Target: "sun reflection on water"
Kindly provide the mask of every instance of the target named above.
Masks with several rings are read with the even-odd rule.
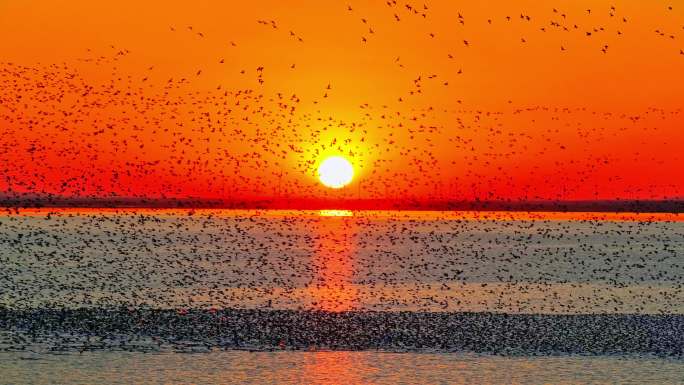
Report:
[[[349,210],[327,209],[329,210],[320,210],[319,212],[319,216],[324,217],[348,217],[353,216],[353,211]]]
[[[352,284],[354,258],[356,225],[354,221],[347,218],[352,212],[348,210],[321,210],[326,211],[328,215],[321,214],[321,218],[317,221],[314,229],[315,243],[312,259],[312,264],[316,271],[314,281],[307,289],[311,300],[312,308],[329,311],[343,311],[352,310],[356,304],[358,295],[357,288]]]

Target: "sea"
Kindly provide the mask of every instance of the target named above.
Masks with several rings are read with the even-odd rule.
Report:
[[[282,210],[41,208],[8,210],[0,215],[0,384],[202,384],[207,383],[384,384],[684,384],[684,214],[653,213]]]

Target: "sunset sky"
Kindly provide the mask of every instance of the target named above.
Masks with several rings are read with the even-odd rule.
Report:
[[[655,199],[684,198],[684,4],[676,1],[420,1],[323,1],[185,2],[0,0],[0,192],[95,197],[191,197],[233,199],[311,198],[452,199]],[[354,180],[342,189],[330,189],[319,182],[315,171],[326,156],[345,156],[354,167]]]

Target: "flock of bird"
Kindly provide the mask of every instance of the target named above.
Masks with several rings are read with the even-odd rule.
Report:
[[[59,197],[98,198],[116,197],[139,198],[218,197],[232,201],[310,197],[409,199],[570,199],[574,197],[681,198],[681,170],[666,169],[680,160],[682,108],[654,107],[615,110],[554,104],[522,105],[509,100],[500,108],[483,108],[463,98],[436,101],[445,88],[454,88],[479,72],[462,61],[447,74],[415,68],[410,57],[394,54],[386,65],[410,73],[401,91],[370,101],[359,97],[351,114],[335,109],[333,100],[342,85],[332,80],[305,92],[272,89],[271,66],[238,66],[227,56],[211,56],[204,67],[162,78],[155,63],[145,63],[145,71],[131,71],[137,53],[114,44],[102,55],[97,47],[75,61],[44,64],[0,62],[0,202],[18,202],[0,216],[0,349],[25,351],[43,343],[49,351],[115,348],[147,350],[167,346],[182,350],[225,348],[463,349],[499,353],[595,353],[630,352],[684,355],[684,223],[678,215],[635,216],[633,220],[562,220],[467,216],[423,218],[416,214],[367,212],[346,216],[320,216],[310,212],[276,212],[204,210],[24,210],[23,206],[41,206]],[[579,35],[573,48],[560,37],[548,55],[583,49],[578,41],[607,56],[613,54],[613,40],[628,38],[627,26],[635,19],[612,7],[603,10],[587,9],[577,16],[552,7],[544,17],[523,12],[475,21],[460,12],[453,17],[456,28],[516,25],[516,49],[552,33]],[[352,188],[329,192],[315,180],[316,163],[329,154],[341,154],[352,160],[359,176]],[[425,41],[439,41],[443,33],[429,30],[434,7],[390,0],[383,11],[398,24],[410,18],[425,21]],[[353,3],[341,11],[364,29],[358,43],[369,50],[385,31]],[[313,38],[268,16],[255,21],[260,27],[305,47]],[[478,46],[478,37],[463,33],[457,47],[445,48],[441,59],[456,62]],[[233,87],[208,79],[218,65],[240,73],[248,87]],[[206,40],[216,39],[197,25],[172,25],[166,33]],[[677,32],[657,27],[654,33],[674,47],[684,29]],[[301,63],[282,62],[285,71],[301,71]],[[225,49],[239,49],[245,42],[227,39]],[[676,9],[667,6],[662,17],[677,17]],[[609,22],[597,25],[598,12]]]
[[[647,352],[648,339],[673,322],[684,328],[684,265],[681,260],[684,224],[676,215],[642,215],[625,222],[596,217],[573,220],[518,218],[509,214],[421,214],[401,212],[360,212],[351,216],[321,216],[316,212],[227,211],[215,210],[77,210],[53,211],[48,209],[0,218],[3,273],[0,282],[4,329],[34,334],[34,340],[55,349],[83,346],[85,336],[100,336],[109,327],[113,328],[98,346],[110,348],[159,337],[159,345],[181,349],[188,346],[272,348],[280,344],[274,333],[287,340],[295,332],[320,348],[352,347],[361,343],[356,317],[393,317],[385,314],[405,314],[409,319],[434,314],[425,327],[445,339],[458,330],[490,326],[482,336],[505,331],[493,329],[508,315],[518,314],[521,321],[539,315],[555,337],[568,339],[556,325],[576,322],[575,339],[585,330],[614,318],[616,333],[626,333],[619,324],[638,329],[640,351]],[[398,319],[401,330],[385,325],[385,333],[408,333],[405,347],[439,348],[444,341],[422,341],[411,333],[420,332],[420,322]],[[326,326],[310,325],[310,335],[293,325],[321,314],[333,314],[320,322],[337,322],[335,335],[351,334],[336,342],[325,335]],[[605,348],[626,349],[627,341],[603,341],[617,337],[612,334],[582,337]],[[232,319],[204,339],[191,328],[193,316],[201,319],[198,328],[215,328],[221,314]],[[32,349],[31,338],[5,338],[5,349]],[[579,348],[566,340],[538,349],[574,352]],[[481,314],[472,324],[456,324],[448,319],[463,314]],[[474,342],[473,349],[500,352],[521,342],[510,342],[499,348]],[[674,354],[684,346],[676,339],[664,339],[673,346],[650,352]],[[238,338],[245,323],[237,314],[247,314],[252,332]],[[127,319],[129,312],[142,312],[143,327]],[[273,326],[273,317],[286,317],[289,323]],[[396,339],[389,345],[377,348],[396,349],[401,341]],[[98,332],[82,330],[84,321]],[[349,325],[334,314],[354,319]],[[260,313],[264,330],[258,332]]]
[[[441,199],[590,199],[619,196],[629,199],[658,199],[681,196],[681,186],[674,182],[682,173],[672,169],[672,178],[658,176],[644,182],[637,171],[627,175],[625,169],[651,170],[681,161],[676,143],[683,120],[681,106],[658,107],[647,104],[633,108],[520,103],[514,89],[502,106],[486,108],[470,101],[468,95],[487,87],[487,74],[466,65],[475,51],[480,38],[464,26],[511,23],[511,34],[522,29],[545,35],[551,28],[586,36],[587,44],[601,37],[600,49],[612,48],[611,39],[643,39],[615,28],[636,21],[612,7],[606,10],[588,10],[579,16],[555,8],[547,10],[552,21],[547,25],[547,15],[513,14],[485,20],[473,20],[459,11],[454,34],[466,36],[458,50],[444,48],[444,60],[460,63],[434,70],[416,67],[414,56],[396,55],[387,61],[402,67],[404,84],[373,98],[354,94],[354,102],[340,102],[341,79],[302,87],[280,88],[270,74],[289,77],[269,64],[252,64],[251,58],[235,53],[208,58],[206,64],[186,72],[168,72],[162,63],[147,63],[142,71],[136,68],[141,55],[114,44],[103,49],[90,47],[83,58],[52,64],[0,63],[0,165],[3,177],[0,184],[4,196],[33,196],[220,197],[236,201],[255,198],[334,197]],[[350,158],[359,175],[350,188],[333,192],[321,187],[315,177],[316,164],[332,153]],[[171,39],[202,39],[235,51],[243,46],[243,41],[223,40],[195,25],[170,27]],[[406,16],[422,18],[430,28],[432,5],[388,2],[387,7],[401,24]],[[310,40],[271,18],[255,21],[269,33],[285,34],[304,47]],[[346,10],[345,17],[356,18],[376,35],[381,33],[353,3]],[[221,74],[238,70],[247,79],[225,84]],[[664,27],[655,27],[658,36],[677,42],[679,34]],[[442,98],[442,86],[458,87],[462,90]],[[311,71],[286,61],[287,71]],[[675,18],[677,10],[663,9],[663,19]],[[465,83],[483,81],[475,90]],[[538,24],[533,30],[519,24]],[[535,37],[528,35],[522,39],[528,43]],[[610,23],[596,25],[607,17]]]

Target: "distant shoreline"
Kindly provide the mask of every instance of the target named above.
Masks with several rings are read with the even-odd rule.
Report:
[[[352,210],[402,210],[425,211],[518,211],[541,212],[605,212],[628,213],[684,213],[684,199],[668,200],[614,200],[532,201],[504,201],[500,200],[484,201],[450,201],[446,200],[430,201],[368,199],[348,199],[344,200],[322,199],[272,199],[234,200],[187,198],[132,198],[126,197],[112,198],[26,197],[0,198],[0,208],[9,209],[36,208],[100,208],[104,209],[123,208],[171,209],[175,208],[200,209],[268,209],[313,210],[329,209]]]

